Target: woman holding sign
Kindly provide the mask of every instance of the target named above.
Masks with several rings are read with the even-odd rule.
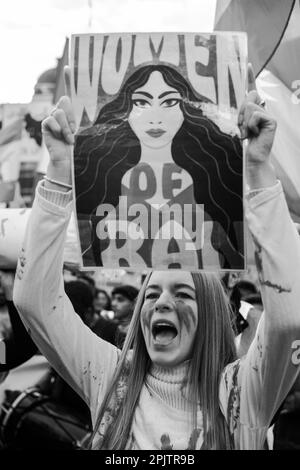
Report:
[[[128,243],[128,249],[139,251],[141,258],[140,267],[153,267],[153,249],[161,253],[168,250],[168,246],[154,244],[153,240],[159,237],[161,226],[154,234],[152,229],[155,224],[156,206],[158,218],[159,210],[179,203],[183,214],[178,220],[193,240],[193,230],[186,227],[187,223],[194,216],[191,210],[184,214],[184,209],[190,204],[202,206],[205,222],[211,221],[210,235],[206,238],[217,256],[206,262],[202,240],[198,240],[202,231],[198,223],[193,259],[181,264],[199,268],[243,269],[244,265],[243,243],[242,170],[242,147],[237,134],[238,130],[231,127],[230,133],[223,132],[205,113],[205,106],[214,106],[203,97],[196,96],[189,84],[179,72],[167,65],[148,65],[137,70],[126,81],[115,99],[104,106],[92,126],[82,129],[76,137],[74,152],[77,214],[79,219],[93,221],[92,240],[93,257],[98,265],[108,266],[109,258],[108,253],[100,254],[109,249],[109,240],[99,234],[102,220],[109,204],[113,213],[119,205],[121,195],[126,198],[126,207],[138,202],[144,206],[146,215],[139,225],[144,237],[144,243]],[[134,216],[129,220],[134,224]],[[151,227],[147,226],[149,217]]]
[[[247,156],[249,193],[247,197],[247,220],[256,245],[256,256],[265,311],[256,336],[245,357],[237,360],[230,323],[228,303],[220,283],[213,274],[176,271],[150,273],[139,295],[128,335],[122,352],[94,335],[74,313],[72,306],[63,289],[62,258],[64,239],[72,207],[71,176],[71,156],[73,149],[74,116],[69,98],[61,98],[56,109],[43,123],[44,138],[51,157],[46,179],[39,184],[17,271],[14,298],[17,307],[39,348],[68,383],[85,399],[91,410],[94,432],[92,439],[92,449],[262,449],[268,427],[276,411],[289,391],[300,369],[294,360],[294,349],[300,336],[299,306],[300,302],[300,245],[297,232],[290,218],[280,183],[276,179],[269,159],[276,126],[274,121],[265,111],[254,88],[247,96],[238,116],[243,138],[248,138]]]

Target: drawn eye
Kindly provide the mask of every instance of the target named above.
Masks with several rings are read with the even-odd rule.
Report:
[[[151,106],[149,102],[145,100],[141,99],[137,99],[139,100],[133,100],[133,104],[138,107],[141,108],[149,108]]]
[[[173,107],[178,104],[181,100],[177,98],[172,98],[168,99],[162,102],[162,107],[168,108],[169,107]]]

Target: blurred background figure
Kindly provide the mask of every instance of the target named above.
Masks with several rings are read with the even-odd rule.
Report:
[[[96,335],[109,342],[114,345],[116,344],[117,325],[111,321],[107,320],[99,315],[95,315],[94,304],[94,283],[88,281],[85,275],[83,279],[81,276],[76,280],[65,283],[65,289],[66,293],[70,299],[76,312],[87,326],[93,330]]]
[[[273,429],[274,439],[273,450],[300,450],[300,377],[299,375],[286,399],[283,404],[281,409],[278,415]]]
[[[105,319],[109,320],[113,320],[114,316],[114,312],[111,309],[111,301],[110,297],[107,292],[103,289],[96,289],[95,293],[94,304],[94,310],[97,315],[102,317]]]
[[[91,275],[84,273],[86,272],[80,272],[80,270],[77,274],[77,279],[89,285],[94,298],[96,288],[95,283],[95,281]]]
[[[239,334],[248,326],[247,321],[240,311],[241,305],[241,301],[246,301],[244,299],[250,295],[259,293],[256,287],[252,282],[244,280],[236,282],[231,291],[230,296],[230,301],[234,316],[234,328],[237,334]]]
[[[25,207],[31,207],[34,192],[36,184],[43,175],[47,166],[48,158],[48,154],[42,142],[41,122],[48,115],[53,103],[54,95],[56,87],[57,68],[51,68],[42,73],[38,78],[34,88],[34,92],[30,103],[8,103],[0,104],[1,127],[0,132],[0,201],[1,207],[8,207],[12,208]]]
[[[94,299],[92,286],[87,282],[81,279],[76,280],[65,283],[65,291],[71,301],[76,312],[80,317],[85,324],[90,327],[94,322],[93,299]]]
[[[258,291],[257,293],[249,294],[244,296],[242,300],[242,301],[246,302],[250,304],[256,309],[262,312],[263,310],[263,306],[261,294]]]
[[[115,287],[112,292],[112,301],[111,303],[114,314],[114,321],[118,325],[117,344],[120,348],[124,343],[125,338],[128,330],[130,321],[133,313],[136,299],[139,292],[134,286],[128,285],[120,285],[122,286]]]
[[[101,313],[92,329],[95,333],[103,338],[102,334],[105,334],[105,339],[120,348],[123,346],[134,309],[136,298],[139,291],[134,286],[128,285],[123,285],[113,288],[112,294],[111,307],[113,311],[113,321],[104,317]],[[102,295],[103,304],[105,299],[107,297]],[[100,294],[106,292],[100,289]]]
[[[238,357],[241,357],[246,354],[255,336],[259,320],[263,311],[263,306],[261,296],[255,284],[246,280],[240,280],[233,286],[229,297],[233,315],[233,326],[236,336],[236,344]]]
[[[11,326],[10,322],[8,309],[6,296],[5,293],[5,288],[2,283],[0,277],[0,339],[7,338],[10,332]]]
[[[27,361],[37,354],[38,350],[35,344],[32,340],[19,316],[12,299],[13,297],[13,288],[15,275],[14,271],[8,271],[0,270],[1,296],[2,306],[4,302],[8,317],[8,325],[4,335],[2,331],[3,344],[5,345],[5,361],[0,361],[0,372],[6,372],[19,366]]]

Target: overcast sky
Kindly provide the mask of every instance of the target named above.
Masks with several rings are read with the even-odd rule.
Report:
[[[2,6],[0,18],[0,56],[1,62],[0,85],[0,103],[9,102],[28,102],[32,99],[33,88],[39,75],[45,70],[56,65],[56,57],[61,57],[66,37],[73,33],[87,32],[182,31],[201,32],[212,31],[213,27],[216,0],[7,0],[2,2]]]

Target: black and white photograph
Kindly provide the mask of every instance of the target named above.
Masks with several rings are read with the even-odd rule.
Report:
[[[201,450],[265,451],[264,457],[300,447],[300,0],[43,0],[11,0],[2,4],[0,23],[1,72],[0,77],[0,457],[27,451],[30,458],[43,451],[43,458],[56,451],[87,451],[83,456],[99,455],[97,465],[135,467],[203,464]]]

